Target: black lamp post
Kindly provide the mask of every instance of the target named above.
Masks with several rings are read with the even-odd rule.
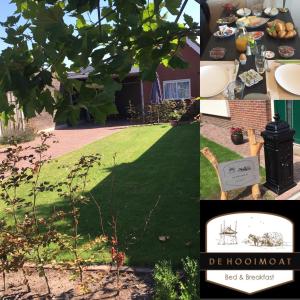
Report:
[[[289,124],[287,122],[280,120],[280,116],[277,112],[274,117],[274,122],[267,123],[266,130],[261,133],[264,140],[265,165],[266,173],[266,183],[263,185],[279,195],[295,186],[293,170],[293,145],[295,130],[290,128]]]

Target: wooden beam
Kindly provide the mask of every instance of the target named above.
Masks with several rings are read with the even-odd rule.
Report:
[[[255,130],[253,129],[248,129],[247,132],[249,141],[250,149],[250,155],[253,156],[257,156],[258,158],[259,166],[260,164],[260,152],[264,143],[265,142],[258,142],[256,141]],[[252,186],[252,196],[254,200],[257,200],[261,198],[261,193],[259,185],[260,184],[256,184]]]
[[[143,124],[145,121],[145,110],[144,95],[144,89],[143,80],[141,79],[140,81],[140,85],[141,99],[142,117],[143,115]]]

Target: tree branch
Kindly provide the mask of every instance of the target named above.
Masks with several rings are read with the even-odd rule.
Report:
[[[102,32],[101,21],[101,13],[100,0],[99,1],[97,6],[98,20],[99,24],[100,36],[102,36]]]
[[[183,4],[180,9],[180,11],[175,20],[175,23],[177,23],[184,10],[185,7],[188,1],[189,0],[185,0]]]
[[[102,18],[98,19],[99,20],[95,23],[93,24],[95,25],[100,24],[103,20],[109,16],[114,13],[114,10],[111,10],[111,11],[104,15]]]

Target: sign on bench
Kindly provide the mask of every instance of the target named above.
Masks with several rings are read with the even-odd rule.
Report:
[[[220,177],[220,183],[223,191],[227,192],[228,191],[246,187],[251,186],[260,182],[259,166],[258,157],[254,156],[243,159],[225,162],[223,163],[219,163],[218,168],[219,173]]]

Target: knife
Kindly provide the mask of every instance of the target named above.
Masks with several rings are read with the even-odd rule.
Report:
[[[300,64],[300,60],[275,60],[276,63],[285,64]]]
[[[237,77],[239,69],[239,62],[236,58],[234,62],[235,67],[233,76],[234,76],[233,80],[235,81]]]

